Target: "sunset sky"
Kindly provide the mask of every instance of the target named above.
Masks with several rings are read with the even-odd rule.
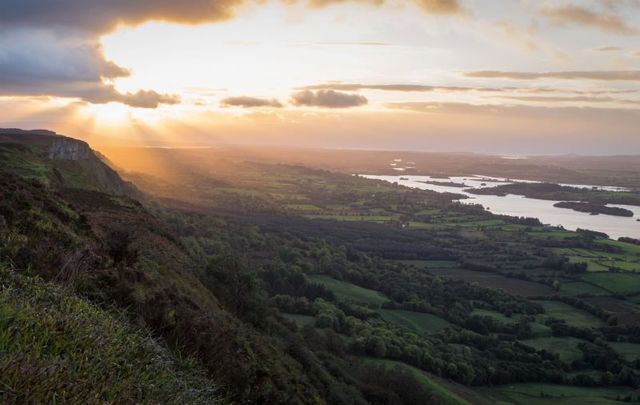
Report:
[[[49,128],[99,144],[168,145],[203,145],[219,143],[242,143],[351,148],[456,151],[520,154],[561,153],[602,154],[640,154],[640,0],[583,0],[561,1],[511,0],[288,0],[278,1],[206,0],[181,1],[159,0],[3,0],[0,4],[0,127]]]

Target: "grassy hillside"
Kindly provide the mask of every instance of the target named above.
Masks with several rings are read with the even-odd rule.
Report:
[[[189,358],[176,358],[159,342],[153,339],[146,333],[133,327],[121,316],[109,313],[59,287],[35,277],[27,277],[0,265],[0,375],[0,403],[119,403],[127,402],[146,403],[223,403],[217,387],[205,378],[203,369]]]

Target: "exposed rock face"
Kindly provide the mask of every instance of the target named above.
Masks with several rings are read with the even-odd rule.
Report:
[[[51,180],[59,186],[68,187],[79,187],[74,182],[80,178],[84,182],[80,185],[84,188],[93,189],[111,194],[129,196],[135,198],[142,198],[142,196],[132,184],[126,182],[102,159],[100,154],[92,150],[86,142],[57,134],[53,131],[39,130],[0,129],[0,143],[12,143],[26,146],[40,157],[46,160],[51,160],[57,162],[50,162],[53,169],[51,173]]]
[[[94,157],[91,149],[86,143],[73,139],[62,137],[55,137],[52,142],[49,154],[49,159],[60,160],[71,160],[75,161],[80,160],[86,160]]]

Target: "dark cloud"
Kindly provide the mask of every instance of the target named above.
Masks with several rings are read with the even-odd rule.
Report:
[[[465,76],[475,78],[497,78],[521,80],[553,79],[576,80],[590,80],[613,81],[640,81],[640,70],[633,70],[631,71],[570,71],[548,72],[525,72],[503,71],[475,71],[465,73]]]
[[[237,96],[235,97],[229,97],[221,100],[221,106],[226,107],[242,107],[246,108],[267,107],[280,108],[284,106],[276,99],[267,99],[255,97],[245,96]]]
[[[1,5],[0,26],[41,27],[58,27],[83,30],[99,33],[110,31],[120,24],[134,25],[151,20],[169,21],[184,23],[201,23],[225,19],[233,16],[233,8],[241,4],[243,0],[187,0],[183,1],[167,0],[73,0],[3,0]]]
[[[638,28],[629,25],[617,15],[605,12],[595,11],[581,6],[571,5],[559,5],[555,6],[546,6],[541,10],[541,14],[555,23],[563,25],[570,24],[579,25],[625,35],[635,35],[640,33]]]
[[[102,78],[112,79],[129,75],[128,71],[112,62],[105,60],[100,45],[91,41],[82,41],[73,36],[65,35],[57,35],[52,32],[41,30],[0,31],[0,82],[4,86],[33,84],[37,86],[39,82],[57,81],[64,82],[96,82]]]
[[[234,9],[250,1],[242,0],[105,0],[2,0],[0,19],[0,26],[59,27],[84,30],[99,33],[108,32],[120,24],[134,25],[153,20],[195,24],[223,20],[234,16]],[[462,10],[458,0],[412,0],[426,12],[434,14],[456,14]],[[309,0],[309,4],[317,7],[339,3],[356,2],[377,5],[383,4],[386,0]]]
[[[332,108],[347,108],[365,105],[369,102],[366,97],[356,94],[352,94],[344,93],[333,90],[319,90],[315,91],[309,90],[304,90],[293,94],[291,97],[291,104],[298,106],[310,106]]]
[[[0,93],[5,95],[52,96],[79,98],[90,103],[104,103],[114,101],[137,107],[154,108],[160,103],[174,104],[180,100],[175,96],[160,94],[154,91],[142,91],[124,94],[118,92],[107,81],[129,75],[127,70],[105,59],[99,45],[94,42],[84,42],[71,35],[66,34],[62,35],[42,30],[13,30],[0,33]]]

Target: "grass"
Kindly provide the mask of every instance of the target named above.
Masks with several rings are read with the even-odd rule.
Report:
[[[537,322],[530,322],[529,325],[535,337],[548,337],[552,335],[552,331],[551,328],[541,323]]]
[[[144,333],[129,326],[124,319],[100,309],[52,284],[2,269],[0,273],[0,369],[0,403],[221,403],[216,390],[192,361],[187,358],[178,360],[172,357],[168,351]]]
[[[353,284],[335,279],[325,275],[313,275],[308,278],[312,282],[324,285],[340,298],[347,300],[378,306],[379,306],[389,301],[384,295],[376,291],[357,286]]]
[[[640,344],[635,343],[619,342],[609,342],[609,345],[617,352],[627,361],[632,362],[640,359]]]
[[[571,405],[598,404],[619,404],[617,398],[623,398],[632,393],[630,389],[626,387],[591,388],[551,384],[525,383],[486,388],[478,388],[477,391],[494,399],[494,403],[501,404],[509,403],[539,405],[545,405],[549,403]]]
[[[593,284],[613,293],[617,293],[625,295],[630,295],[640,293],[640,275],[636,274],[622,273],[591,273],[583,276],[583,280]]]
[[[447,321],[434,315],[425,313],[402,310],[391,310],[383,309],[378,311],[386,321],[399,325],[417,333],[436,333],[441,331],[452,325]]]
[[[569,263],[583,263],[587,265],[587,271],[592,272],[604,272],[609,271],[610,268],[600,263],[594,259],[581,256],[568,256]]]
[[[577,327],[595,327],[602,326],[603,322],[598,318],[588,313],[561,302],[555,301],[536,301],[544,307],[545,313],[548,316],[556,319],[565,320],[570,325]]]
[[[420,383],[421,383],[441,401],[440,403],[451,405],[467,405],[471,403],[451,390],[435,378],[423,371],[401,362],[389,360],[367,358],[362,360],[370,364],[381,365],[391,368],[398,367],[409,372],[415,376]]]
[[[420,268],[451,268],[458,267],[459,263],[455,261],[439,260],[401,260],[397,261],[407,265],[411,265]]]
[[[570,337],[540,337],[538,338],[522,340],[521,342],[526,345],[536,349],[537,350],[545,350],[553,354],[557,354],[562,361],[570,363],[583,357],[583,352],[576,346],[580,343],[584,342],[583,340]]]
[[[474,309],[472,312],[473,315],[477,315],[491,318],[497,321],[508,324],[517,322],[519,317],[508,317],[501,313],[495,311],[483,309]]]
[[[594,285],[579,281],[571,282],[561,283],[560,288],[560,292],[565,295],[575,296],[583,294],[596,295],[609,295],[610,293],[603,289]]]

